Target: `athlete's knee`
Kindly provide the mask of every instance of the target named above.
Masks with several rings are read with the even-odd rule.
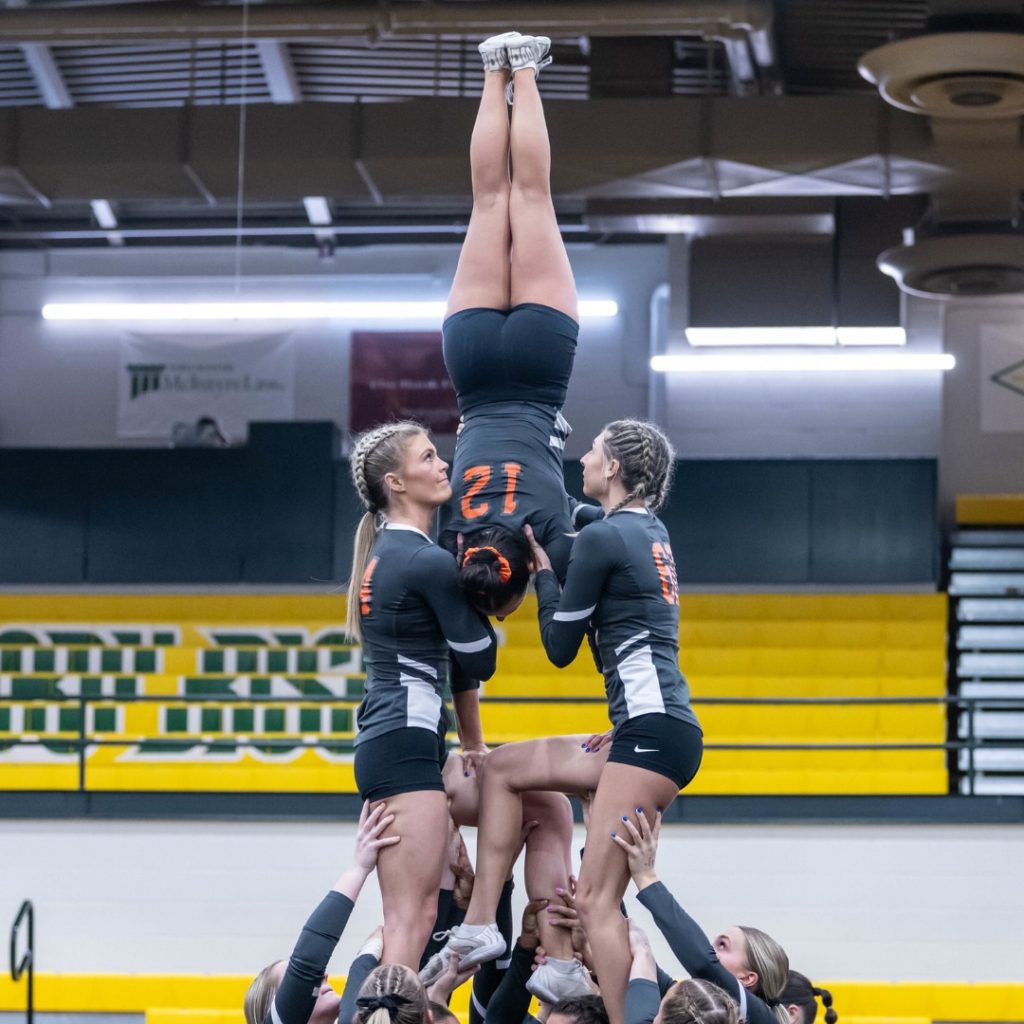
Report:
[[[552,835],[557,835],[562,841],[571,842],[573,827],[573,815],[571,803],[564,794],[551,792],[532,792],[524,795],[524,821],[535,820],[539,823],[537,831]]]
[[[483,182],[473,182],[473,203],[474,209],[488,213],[499,213],[506,212],[509,204],[511,187],[507,180],[503,181],[497,179],[493,181]]]
[[[552,193],[549,181],[545,177],[537,180],[519,181],[513,179],[511,187],[511,198],[517,203],[533,203],[552,204]]]
[[[597,922],[607,919],[609,915],[617,913],[620,900],[615,894],[601,885],[600,880],[584,877],[578,881],[575,898],[576,906],[582,924],[585,930],[588,922]]]

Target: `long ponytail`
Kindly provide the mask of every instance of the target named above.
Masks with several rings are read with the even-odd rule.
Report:
[[[360,594],[369,564],[370,555],[389,503],[389,494],[385,479],[386,475],[400,470],[407,440],[426,431],[420,424],[410,421],[399,421],[372,429],[355,438],[350,463],[353,483],[365,510],[356,530],[353,545],[352,565],[348,588],[346,631],[350,638],[361,641],[360,615],[362,602]]]
[[[781,1001],[790,973],[788,957],[784,950],[778,942],[761,930],[748,926],[739,926],[746,940],[748,968],[758,975],[758,983],[752,990],[768,1005],[781,1024],[789,1024],[789,1015]]]

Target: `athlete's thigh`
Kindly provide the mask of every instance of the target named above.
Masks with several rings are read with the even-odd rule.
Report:
[[[588,885],[605,893],[611,887],[600,882],[603,878],[621,879],[623,892],[628,872],[625,854],[611,838],[612,833],[624,831],[624,816],[634,821],[639,809],[653,823],[657,808],[665,809],[678,795],[678,787],[674,781],[659,773],[628,764],[609,762],[604,768],[592,802],[581,875],[581,885],[585,878]]]
[[[441,771],[449,806],[450,815],[457,825],[475,827],[478,821],[479,805],[479,781],[475,770],[467,769],[466,762],[460,753],[450,752]]]
[[[382,835],[402,837],[399,843],[380,849],[377,866],[382,895],[386,903],[425,894],[438,889],[443,868],[448,837],[448,802],[444,792],[436,790],[403,792],[386,798],[387,814],[394,814],[394,820]]]
[[[598,752],[587,752],[584,748],[585,734],[571,736],[549,737],[515,743],[506,744],[489,754],[484,768],[485,776],[492,773],[498,776],[503,784],[519,792],[530,790],[547,790],[575,794],[589,794],[597,788],[611,745],[606,743]]]

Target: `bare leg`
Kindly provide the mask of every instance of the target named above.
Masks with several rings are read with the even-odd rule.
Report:
[[[470,144],[470,155],[473,195],[473,209],[449,296],[446,317],[466,308],[481,307],[503,309],[509,308],[510,278],[509,173],[508,169],[510,128],[504,92],[508,74],[487,71],[480,104]]]
[[[548,792],[532,792],[523,795],[523,821],[538,820],[538,826],[530,832],[527,838],[524,870],[527,896],[530,900],[543,898],[554,899],[556,888],[568,889],[568,880],[571,870],[572,810],[567,797],[560,793]],[[543,912],[537,917],[540,942],[548,956],[568,961],[573,955],[571,930],[551,924],[547,914]]]
[[[578,320],[578,313],[575,282],[558,226],[551,196],[550,178],[551,162],[550,147],[541,99],[533,70],[528,68],[515,73],[515,91],[511,127],[512,184],[509,210],[512,238],[510,305],[530,302],[548,305]]]
[[[525,851],[525,874],[527,895],[529,899],[552,898],[556,887],[566,888],[571,867],[572,813],[568,799],[558,792],[530,792],[514,798],[517,803],[512,813],[518,815],[513,849],[510,853],[505,874],[499,882],[499,892],[512,867],[511,858],[517,851],[524,823],[531,821],[538,822],[527,837]],[[479,780],[464,775],[461,756],[453,753],[447,759],[444,772],[445,785],[453,819],[460,825],[479,825]],[[566,960],[572,956],[571,934],[567,929],[548,924],[546,916],[542,915],[539,924],[542,945],[551,956]],[[497,756],[496,752],[489,755],[489,760]]]
[[[436,791],[416,791],[387,797],[388,812],[396,817],[385,834],[402,836],[401,842],[381,850],[377,867],[382,898],[384,919],[384,945],[381,963],[402,963],[416,971],[434,923],[437,907],[437,896],[446,859],[449,813],[445,793]]]
[[[465,924],[486,924],[494,921],[501,890],[518,847],[521,823],[523,819],[522,794],[531,790],[550,790],[573,793],[591,792],[596,788],[607,757],[607,749],[589,755],[580,748],[585,736],[572,737],[556,737],[506,744],[489,754],[482,773],[480,818],[477,846],[476,877],[473,894],[465,920]]]
[[[595,971],[600,980],[602,994],[611,1024],[623,1024],[626,992],[630,968],[629,949],[626,922],[620,911],[620,903],[628,882],[629,874],[625,855],[611,839],[610,834],[621,829],[623,816],[629,816],[641,808],[652,824],[657,807],[665,808],[677,797],[678,789],[673,781],[660,774],[635,766],[612,762],[605,765],[594,799],[576,899],[580,921],[590,943]]]

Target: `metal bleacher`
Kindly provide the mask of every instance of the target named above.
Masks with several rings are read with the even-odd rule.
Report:
[[[951,537],[949,589],[955,654],[954,693],[974,701],[959,712],[956,727],[960,740],[973,740],[976,745],[958,752],[961,792],[982,795],[1024,794],[1024,683],[1024,527],[959,529]]]

